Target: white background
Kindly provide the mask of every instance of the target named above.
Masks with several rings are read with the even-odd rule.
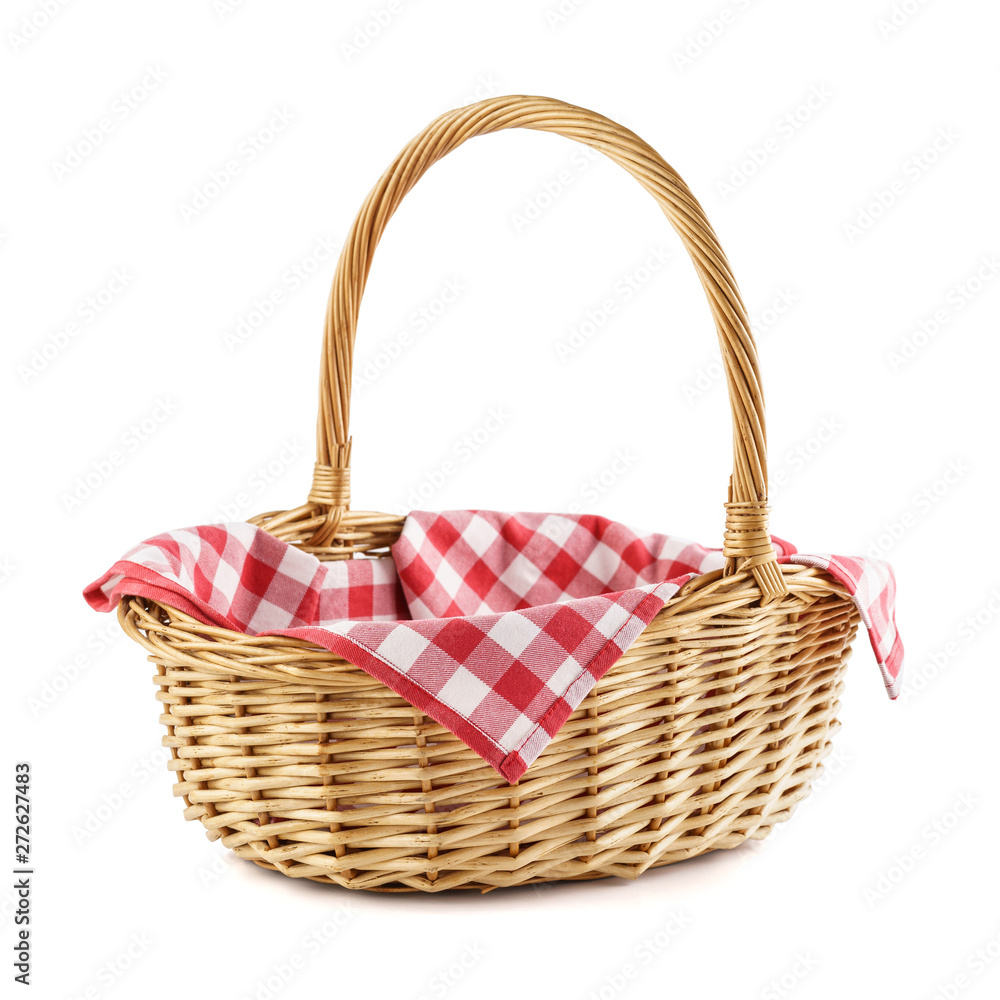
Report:
[[[5,693],[4,759],[33,761],[34,994],[47,997],[619,997],[995,997],[1000,986],[995,708],[1000,584],[996,567],[997,275],[997,8],[985,0],[817,3],[592,1],[516,0],[490,5],[444,0],[269,3],[65,3],[45,24],[44,3],[14,0],[3,6],[0,73],[5,141],[0,205],[5,471],[2,590]],[[888,701],[868,644],[858,639],[831,764],[818,789],[769,840],[647,873],[640,879],[443,896],[362,894],[296,881],[226,858],[173,799],[145,654],[85,606],[79,591],[134,542],[164,529],[300,504],[310,485],[321,323],[334,262],[317,241],[339,246],[364,195],[401,146],[439,112],[499,93],[539,93],[593,108],[630,126],[664,153],[702,201],[728,253],[756,324],[768,407],[774,531],[807,551],[884,554],[899,574],[899,624],[909,650],[901,700]],[[376,258],[362,312],[356,362],[384,365],[354,396],[354,506],[392,511],[423,483],[426,508],[581,509],[720,545],[730,430],[710,316],[683,248],[647,195],[621,170],[554,135],[513,132],[476,140],[433,169],[399,211]],[[503,425],[435,491],[425,485],[497,406]],[[566,358],[556,348],[609,296],[616,311]],[[187,220],[182,211],[231,159],[241,167],[216,198]],[[227,339],[276,288],[283,301],[234,348]],[[291,121],[250,160],[248,146],[279,110]],[[11,890],[0,892],[5,956],[12,943]],[[111,126],[87,156],[87,134],[105,118]],[[423,331],[410,322],[421,306],[440,313]],[[640,267],[660,247],[670,260],[650,273]],[[436,301],[449,280],[463,289],[449,306]],[[282,278],[294,267],[313,272],[297,289]],[[97,313],[86,302],[111,287]]]

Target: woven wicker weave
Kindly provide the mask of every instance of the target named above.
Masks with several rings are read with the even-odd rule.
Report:
[[[324,336],[316,471],[306,505],[252,519],[270,532],[326,559],[385,555],[402,528],[402,517],[350,509],[348,426],[352,359],[358,311],[374,250],[400,200],[433,163],[471,137],[514,127],[551,131],[583,142],[620,163],[653,195],[682,239],[696,267],[716,321],[733,415],[734,464],[726,506],[725,569],[696,578],[669,601],[626,654],[607,672],[517,784],[508,784],[455,736],[354,665],[308,642],[278,637],[257,638],[209,626],[149,599],[123,598],[118,620],[157,665],[158,694],[186,815],[242,857],[294,877],[382,891],[482,889],[553,880],[637,875],[647,869],[763,837],[806,795],[837,725],[835,714],[859,614],[845,589],[820,569],[777,564],[768,534],[765,430],[756,354],[745,309],[726,259],[698,202],[662,158],[633,133],[598,114],[551,99],[506,95],[442,115],[406,146],[369,195],[352,227],[334,276]]]

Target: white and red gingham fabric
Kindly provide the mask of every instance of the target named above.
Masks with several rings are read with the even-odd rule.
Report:
[[[620,658],[669,598],[693,576],[723,567],[722,552],[667,534],[642,535],[602,517],[481,511],[411,512],[389,558],[323,562],[245,522],[186,528],[153,537],[131,550],[83,593],[94,609],[110,612],[124,594],[146,597],[190,614],[198,620],[254,635],[284,635],[307,639],[338,654],[372,675],[453,732],[511,783],[520,777],[602,675]],[[774,538],[779,560],[821,567],[843,583],[858,605],[891,698],[897,696],[903,649],[893,619],[895,584],[889,564],[869,559],[800,555],[790,543]]]

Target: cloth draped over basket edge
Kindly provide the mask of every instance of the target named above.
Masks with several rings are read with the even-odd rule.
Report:
[[[111,612],[123,596],[144,597],[186,613],[201,622],[252,635],[281,635],[309,640],[358,666],[455,734],[509,782],[517,781],[603,674],[621,657],[670,598],[692,577],[723,567],[722,552],[672,535],[639,533],[599,516],[474,511],[410,512],[389,558],[322,561],[244,521],[166,531],[137,545],[83,591],[94,609]],[[842,583],[852,596],[865,625],[889,695],[897,697],[904,650],[894,622],[895,579],[888,563],[868,558],[800,554],[791,543],[773,537],[779,560],[822,568]]]

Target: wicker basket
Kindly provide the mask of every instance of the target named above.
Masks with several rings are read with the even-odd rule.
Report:
[[[135,597],[122,600],[118,619],[157,666],[158,695],[186,816],[241,857],[285,874],[355,888],[391,891],[491,888],[555,880],[637,875],[646,870],[765,836],[806,795],[829,745],[858,614],[846,590],[823,570],[777,563],[768,533],[764,415],[756,355],[743,303],[724,254],[698,202],[668,164],[634,133],[591,111],[541,97],[504,96],[443,114],[407,145],[372,190],[354,223],[336,269],[326,322],[321,372],[317,465],[307,503],[293,510],[260,515],[252,522],[324,559],[383,556],[402,528],[402,517],[349,509],[349,407],[356,320],[374,249],[403,197],[432,164],[473,136],[518,127],[554,132],[585,143],[621,164],[653,195],[685,244],[704,287],[717,325],[733,418],[734,464],[726,506],[725,569],[695,578],[667,603],[627,653],[605,674],[518,783],[509,785],[455,736],[356,666],[309,642],[280,637],[258,638],[205,625],[167,606]]]

